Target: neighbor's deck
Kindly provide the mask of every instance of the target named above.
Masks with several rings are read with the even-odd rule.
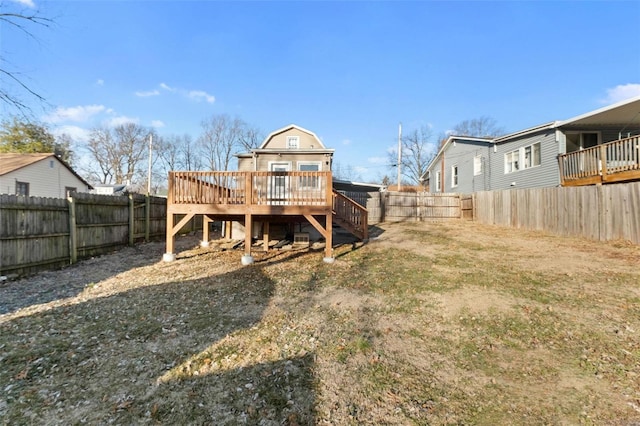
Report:
[[[634,136],[559,156],[560,181],[562,186],[575,186],[623,182],[640,180],[640,136]]]

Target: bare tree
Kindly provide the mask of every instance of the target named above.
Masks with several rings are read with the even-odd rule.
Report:
[[[115,146],[114,138],[111,129],[104,127],[102,128],[96,128],[92,130],[87,144],[87,148],[92,158],[92,167],[85,171],[89,174],[91,180],[97,181],[104,184],[112,184],[115,171],[113,165],[117,156]]]
[[[92,158],[94,167],[90,170],[90,174],[102,183],[130,183],[141,182],[146,179],[142,165],[143,160],[147,158],[147,154],[149,130],[134,123],[127,123],[111,128],[96,128],[91,133],[87,146]]]
[[[202,132],[198,140],[201,148],[203,156],[207,162],[206,166],[211,170],[216,171],[221,171],[228,170],[234,153],[236,153],[245,146],[243,141],[246,136],[245,131],[247,127],[246,123],[238,118],[232,118],[224,113],[219,115],[214,115],[209,118],[202,121]],[[251,142],[248,138],[245,142]]]
[[[454,126],[453,130],[453,134],[457,136],[483,137],[488,138],[497,137],[506,133],[503,127],[497,125],[496,120],[490,117],[482,116],[481,117],[463,121]]]
[[[426,171],[428,164],[433,158],[436,152],[436,146],[432,141],[433,135],[431,130],[427,125],[412,131],[402,138],[401,142],[402,158],[400,166],[402,175],[408,179],[411,183],[416,184],[420,183],[420,178]],[[398,151],[396,149],[389,151],[389,163],[397,168]]]
[[[243,129],[240,135],[240,144],[243,149],[247,151],[254,149],[259,147],[264,138],[264,136],[260,130],[245,123],[243,126]]]
[[[332,165],[332,173],[335,178],[340,180],[353,181],[358,181],[362,180],[361,175],[356,171],[352,165],[348,165],[344,166],[339,161],[334,161]]]
[[[0,101],[11,108],[16,110],[24,116],[31,110],[18,94],[11,91],[10,87],[17,87],[18,91],[25,92],[30,96],[35,98],[39,102],[45,102],[44,97],[39,94],[30,87],[25,81],[25,79],[19,71],[7,68],[9,62],[4,53],[0,50],[0,85]],[[15,11],[11,11],[10,2],[0,2],[0,25],[10,30],[12,29],[21,33],[26,37],[36,39],[31,28],[38,27],[50,27],[53,23],[52,19],[42,16],[39,11],[31,11],[25,8]]]

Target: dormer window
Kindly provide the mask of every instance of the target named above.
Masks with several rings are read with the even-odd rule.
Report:
[[[298,149],[299,147],[299,136],[288,136],[286,141],[287,141],[286,147],[288,148],[286,149]]]

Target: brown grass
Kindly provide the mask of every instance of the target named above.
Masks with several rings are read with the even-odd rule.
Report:
[[[322,264],[322,252],[294,251],[256,255],[255,265],[240,267],[240,252],[198,248],[195,239],[184,239],[177,262],[161,263],[163,244],[148,244],[0,287],[0,421],[4,424],[304,424],[595,424],[631,425],[640,423],[640,247],[624,243],[600,243],[462,222],[427,224],[394,224],[382,226],[379,236],[366,245],[336,247],[334,265]]]

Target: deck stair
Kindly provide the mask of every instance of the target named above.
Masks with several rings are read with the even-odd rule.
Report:
[[[368,238],[368,210],[356,202],[337,191],[333,189],[333,220],[336,224],[349,232],[361,240],[366,241]]]

